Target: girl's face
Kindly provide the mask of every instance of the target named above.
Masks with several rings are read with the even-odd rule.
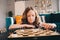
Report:
[[[27,19],[30,24],[32,24],[35,20],[35,12],[32,10],[30,10],[27,14]]]

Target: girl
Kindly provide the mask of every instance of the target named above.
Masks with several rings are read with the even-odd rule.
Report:
[[[41,22],[41,20],[37,12],[34,8],[30,7],[27,7],[24,12],[22,16],[23,16],[22,20],[22,24],[15,24],[10,26],[9,29],[22,28],[35,28],[44,27],[46,29],[53,29],[55,26],[51,24],[47,23]]]

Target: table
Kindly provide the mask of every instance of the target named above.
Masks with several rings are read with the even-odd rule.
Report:
[[[7,37],[10,38],[27,38],[36,37],[34,38],[38,37],[41,37],[46,36],[44,37],[51,36],[60,35],[60,34],[54,31],[49,30],[37,29],[19,29],[15,31],[14,30],[15,34],[13,33],[12,33]]]

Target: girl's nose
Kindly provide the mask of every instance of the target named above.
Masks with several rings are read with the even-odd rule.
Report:
[[[32,19],[32,16],[30,16],[30,19]]]

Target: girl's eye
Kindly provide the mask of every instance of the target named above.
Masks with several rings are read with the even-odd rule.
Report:
[[[33,16],[35,15],[28,15],[28,17]]]
[[[27,15],[27,17],[32,17],[30,16],[34,17],[34,15]]]
[[[32,16],[34,16],[33,14]]]
[[[27,16],[30,17],[30,15]]]

